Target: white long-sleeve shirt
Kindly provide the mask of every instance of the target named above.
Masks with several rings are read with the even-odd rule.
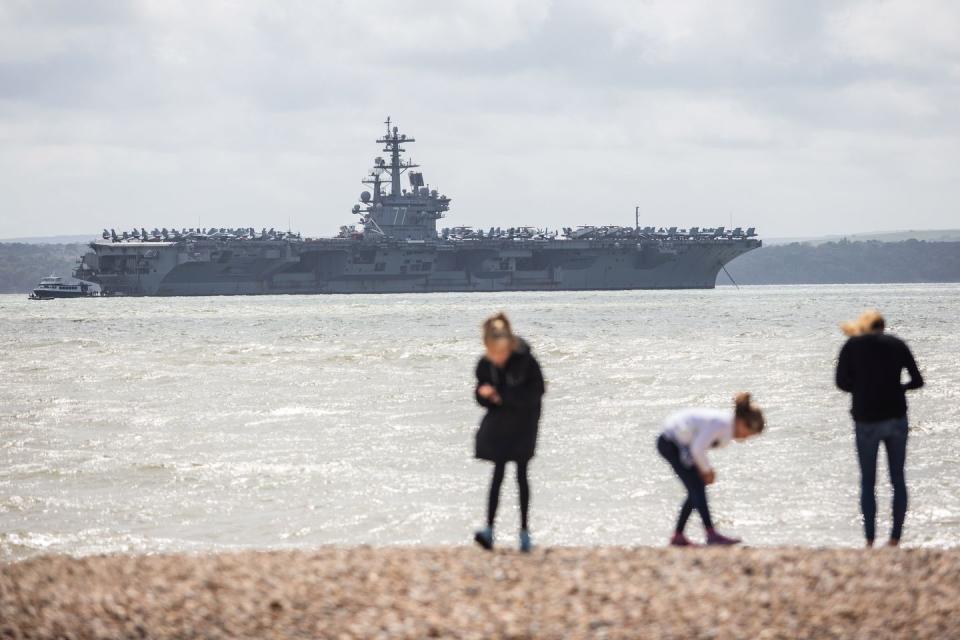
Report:
[[[734,425],[734,413],[730,410],[699,409],[695,408],[679,411],[669,416],[663,424],[663,434],[682,448],[687,449],[693,462],[701,472],[706,472],[712,469],[706,454],[707,449],[725,446],[733,439]]]

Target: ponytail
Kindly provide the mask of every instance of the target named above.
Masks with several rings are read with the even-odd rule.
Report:
[[[868,309],[861,314],[856,320],[845,322],[840,325],[841,330],[849,337],[855,337],[866,333],[877,332],[884,332],[886,323],[883,315],[878,311],[874,309]]]
[[[764,416],[762,411],[757,405],[752,402],[752,395],[748,392],[741,392],[736,395],[734,399],[735,409],[735,417],[744,421],[752,433],[759,434],[764,430],[765,424]]]

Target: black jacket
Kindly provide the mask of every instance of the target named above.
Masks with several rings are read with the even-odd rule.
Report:
[[[541,399],[545,391],[545,385],[539,365],[525,342],[519,339],[517,347],[502,369],[496,367],[484,356],[476,366],[477,389],[484,384],[489,384],[496,388],[502,400],[502,404],[495,404],[474,393],[478,403],[488,409],[476,434],[476,458],[496,461],[526,461],[534,456],[541,410]]]
[[[840,352],[836,372],[836,384],[840,389],[852,393],[852,415],[856,422],[875,422],[907,416],[905,390],[921,388],[924,382],[909,347],[897,337],[881,333],[870,333],[850,338]],[[911,380],[905,384],[901,382],[902,369],[907,369]]]

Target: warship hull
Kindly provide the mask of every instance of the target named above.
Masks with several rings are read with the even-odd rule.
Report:
[[[297,245],[253,242],[223,243],[204,248],[176,242],[159,248],[156,243],[94,243],[90,262],[97,262],[96,280],[106,293],[138,296],[189,296],[283,294],[316,294],[655,289],[713,289],[722,265],[759,245],[759,240],[745,239],[724,242],[652,243],[603,243],[592,241],[496,242],[469,243],[421,242],[308,241]]]

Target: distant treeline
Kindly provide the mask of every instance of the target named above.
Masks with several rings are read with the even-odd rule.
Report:
[[[803,243],[769,246],[744,254],[726,266],[738,284],[808,284],[918,282],[960,282],[960,242],[932,242],[908,240],[897,242],[833,242],[815,245]],[[87,249],[83,244],[44,244],[0,243],[0,293],[25,293],[31,291],[41,277],[53,274],[69,277],[78,259]],[[718,284],[730,284],[727,276],[721,272],[718,278]]]
[[[25,293],[31,291],[42,277],[53,274],[65,277],[70,276],[80,256],[88,250],[86,246],[81,244],[46,244],[0,243],[0,293]]]
[[[762,247],[739,257],[727,265],[727,269],[738,284],[810,284],[960,282],[960,242],[932,242],[913,240],[896,242],[881,242],[877,241],[855,242],[843,241],[818,244],[797,243]],[[718,284],[729,284],[729,278],[721,271],[717,279]]]

